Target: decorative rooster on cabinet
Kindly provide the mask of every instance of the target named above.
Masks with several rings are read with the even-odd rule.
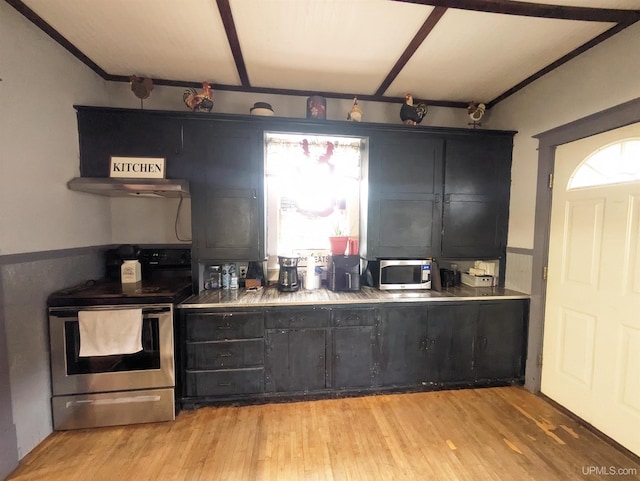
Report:
[[[202,82],[202,92],[198,93],[194,88],[188,88],[184,91],[183,100],[188,108],[195,112],[209,112],[213,109],[212,91],[211,86],[206,82]]]
[[[418,103],[417,105],[413,106],[413,98],[411,94],[405,94],[405,101],[401,108],[400,113],[400,117],[405,125],[414,125],[419,124],[426,115],[428,108],[425,103]]]

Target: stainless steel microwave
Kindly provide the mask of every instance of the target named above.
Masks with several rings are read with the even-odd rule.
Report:
[[[431,289],[431,259],[401,260],[394,260],[386,259],[380,260],[379,275],[379,289],[384,290],[402,289],[406,290],[413,289]]]

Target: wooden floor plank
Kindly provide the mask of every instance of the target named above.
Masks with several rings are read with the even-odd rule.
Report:
[[[53,433],[22,461],[20,467],[7,479],[13,481],[111,481],[119,479],[134,479],[138,481],[372,481],[406,481],[432,479],[456,481],[498,481],[509,479],[527,481],[640,480],[640,463],[638,458],[613,446],[544,399],[517,387],[505,387],[372,396],[367,397],[247,406],[210,407],[181,413],[174,422]],[[602,468],[627,470],[614,477]]]

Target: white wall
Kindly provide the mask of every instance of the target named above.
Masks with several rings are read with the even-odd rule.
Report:
[[[508,247],[531,249],[533,245],[536,180],[537,173],[538,141],[531,136],[636,98],[640,96],[640,64],[637,53],[640,49],[640,23],[630,27],[541,78],[497,105],[491,112],[493,128],[518,130],[515,140],[513,160],[509,234]]]
[[[0,146],[0,255],[104,244],[111,242],[111,231],[108,200],[69,191],[65,182],[79,174],[78,138],[74,104],[102,103],[106,101],[105,82],[6,3],[0,1]]]

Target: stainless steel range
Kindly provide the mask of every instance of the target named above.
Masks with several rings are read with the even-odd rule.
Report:
[[[191,294],[191,275],[190,253],[189,249],[143,249],[135,253],[142,265],[142,282],[123,285],[116,276],[122,261],[118,251],[109,251],[106,256],[107,278],[99,281],[88,281],[80,285],[54,293],[48,298],[49,316],[53,424],[55,430],[61,430],[175,420],[174,305]],[[134,333],[135,349],[124,348],[131,340],[117,338],[129,336]],[[123,320],[134,324],[120,324]]]

